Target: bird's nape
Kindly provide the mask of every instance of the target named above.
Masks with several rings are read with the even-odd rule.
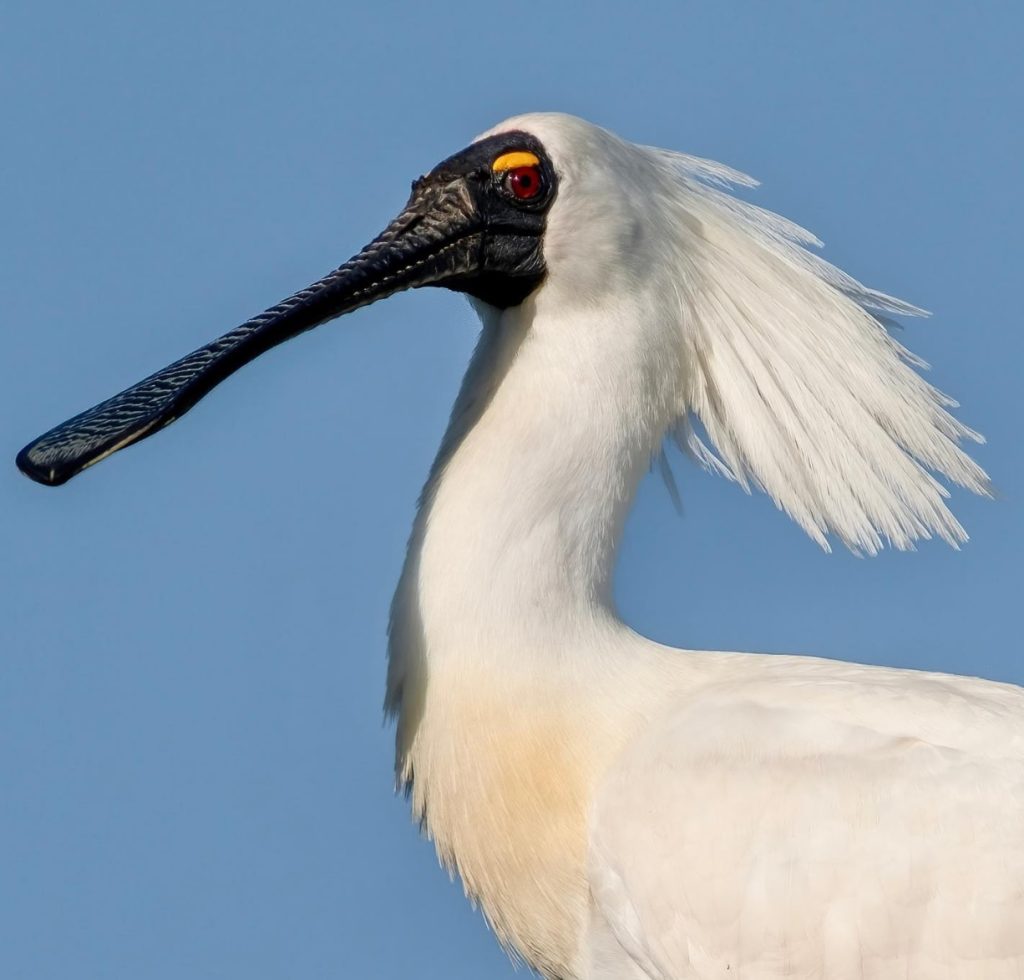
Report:
[[[651,426],[674,435],[694,460],[749,489],[761,489],[824,549],[835,538],[855,552],[871,554],[886,546],[904,549],[932,536],[956,546],[968,537],[948,505],[944,480],[980,494],[992,493],[987,475],[960,445],[981,437],[952,414],[956,403],[921,377],[922,364],[886,329],[885,318],[922,315],[915,306],[870,288],[815,254],[820,240],[796,224],[728,193],[731,185],[753,186],[757,181],[713,161],[627,142],[614,134],[571,117],[543,113],[514,118],[506,124],[536,133],[562,173],[559,198],[549,216],[544,255],[551,275],[537,299],[568,314],[585,303],[616,315],[632,343],[618,352],[616,337],[599,352],[596,340],[581,341],[579,362],[617,357],[618,364],[607,368],[610,384],[633,385],[650,404]]]

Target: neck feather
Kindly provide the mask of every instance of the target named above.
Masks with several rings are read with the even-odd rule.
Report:
[[[575,944],[585,922],[585,815],[596,776],[631,730],[632,702],[616,668],[627,655],[632,667],[623,680],[636,681],[641,662],[612,608],[611,585],[616,546],[636,487],[677,407],[658,379],[677,376],[667,359],[643,344],[641,331],[623,326],[635,320],[637,311],[572,309],[561,297],[557,319],[545,312],[544,289],[521,306],[501,312],[484,309],[482,334],[423,495],[392,612],[387,707],[398,718],[396,775],[411,791],[413,812],[434,839],[442,862],[459,873],[499,936],[545,975],[574,977]],[[585,704],[577,699],[581,677],[597,675],[608,684],[591,683]]]
[[[579,632],[582,623],[612,618],[612,573],[618,540],[638,484],[678,408],[674,383],[680,372],[657,350],[645,348],[644,333],[623,326],[638,319],[637,311],[580,309],[567,317],[562,299],[558,319],[547,314],[541,290],[537,298],[503,312],[482,308],[483,331],[454,408],[452,418],[422,496],[392,621],[392,658],[402,658],[410,628],[422,633],[433,656],[470,646],[479,656],[514,641],[519,649]]]

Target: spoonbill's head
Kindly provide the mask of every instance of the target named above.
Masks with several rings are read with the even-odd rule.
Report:
[[[180,416],[226,377],[269,348],[309,328],[407,288],[441,285],[465,293],[500,310],[520,303],[545,280],[544,238],[548,214],[558,195],[559,179],[553,160],[535,134],[505,126],[451,156],[414,181],[409,202],[377,238],[334,272],[151,377],[46,433],[19,453],[16,463],[25,474],[44,485],[60,485],[90,465],[155,432]]]
[[[873,552],[887,541],[901,548],[935,533],[953,543],[965,538],[930,470],[977,492],[987,492],[987,476],[957,445],[962,438],[979,438],[946,411],[953,403],[914,372],[921,365],[885,330],[887,315],[915,315],[921,310],[868,288],[807,250],[820,243],[797,225],[727,194],[728,184],[754,185],[754,181],[718,163],[631,143],[578,118],[546,112],[510,118],[414,181],[408,204],[377,238],[336,271],[140,383],[44,434],[18,454],[18,466],[33,479],[52,486],[175,420],[231,373],[266,350],[306,329],[407,288],[432,285],[464,292],[485,308],[527,321],[535,336],[576,331],[552,356],[586,355],[580,369],[598,374],[605,391],[633,389],[634,416],[650,417],[650,436],[658,441],[668,431],[699,462],[744,485],[761,487],[822,546],[831,532],[855,549]],[[712,449],[696,435],[693,419],[701,424]]]

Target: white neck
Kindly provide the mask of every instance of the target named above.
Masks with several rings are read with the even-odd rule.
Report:
[[[571,939],[579,933],[585,913],[585,815],[595,780],[640,711],[622,685],[644,680],[634,636],[613,615],[611,591],[615,549],[637,486],[676,411],[674,352],[657,350],[637,309],[579,307],[544,288],[520,307],[506,311],[482,310],[483,332],[424,493],[391,616],[388,709],[399,716],[397,764],[399,781],[412,787],[414,815],[426,822],[444,862],[457,869],[503,940],[552,975],[573,976]],[[589,697],[577,697],[585,680]]]
[[[542,289],[535,299],[508,311],[482,310],[483,330],[422,498],[395,607],[394,631],[402,631],[401,617],[417,614],[433,655],[467,647],[467,639],[479,653],[513,640],[516,649],[569,629],[578,636],[581,620],[606,619],[612,608],[611,587],[616,545],[638,484],[673,417],[676,352],[642,351],[644,335],[633,327],[637,311],[578,309],[567,317],[564,302],[556,319],[544,307],[561,305]]]

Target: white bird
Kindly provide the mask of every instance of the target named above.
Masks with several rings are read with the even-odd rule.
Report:
[[[409,285],[444,285],[471,294],[483,328],[421,501],[391,617],[387,708],[397,719],[397,775],[445,864],[456,871],[503,943],[547,979],[572,980],[1007,978],[1024,976],[1024,689],[990,681],[808,658],[670,649],[635,634],[616,615],[610,589],[616,547],[640,478],[671,435],[703,466],[765,492],[824,548],[830,536],[863,553],[936,535],[955,545],[967,538],[934,475],[986,494],[988,478],[958,445],[978,436],[948,414],[954,403],[915,373],[919,363],[885,330],[886,316],[920,311],[864,286],[806,250],[816,239],[784,219],[727,195],[727,185],[754,182],[718,163],[633,144],[569,115],[535,114],[509,119],[415,182],[409,204],[380,237],[335,273],[168,368],[47,434],[21,452],[19,466],[51,485],[172,421],[246,360],[301,330]]]

